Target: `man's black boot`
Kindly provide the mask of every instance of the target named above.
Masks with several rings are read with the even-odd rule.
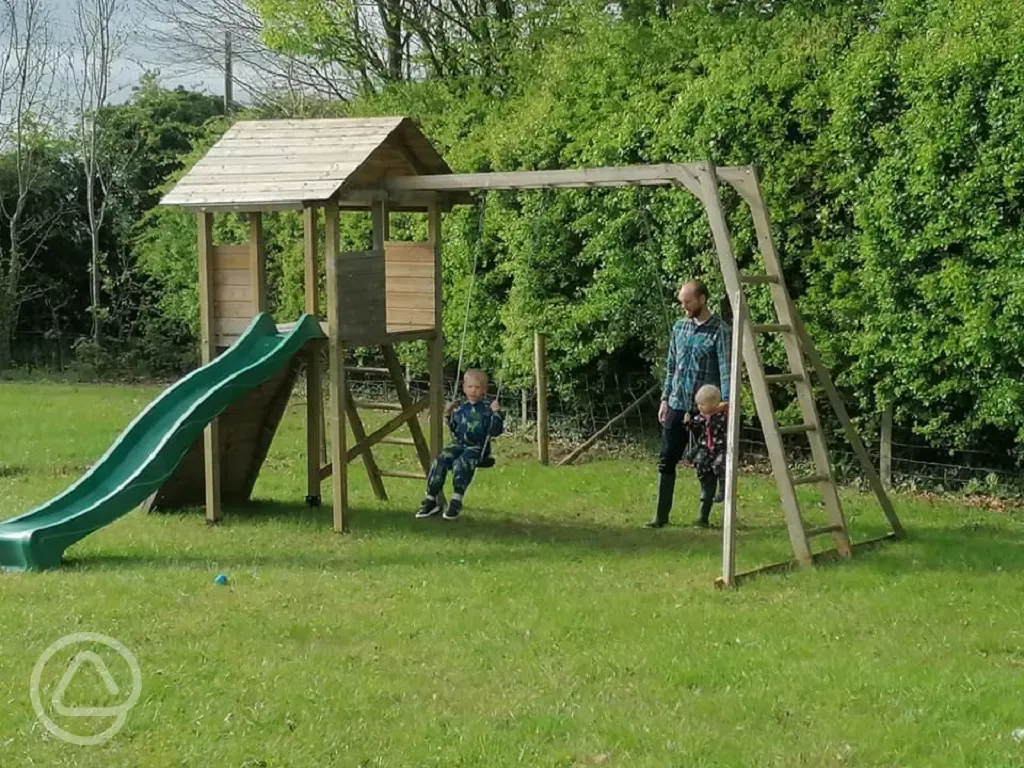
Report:
[[[667,525],[673,502],[674,487],[676,478],[674,474],[660,473],[659,478],[658,495],[655,519],[645,524],[646,527],[653,528],[659,528]]]

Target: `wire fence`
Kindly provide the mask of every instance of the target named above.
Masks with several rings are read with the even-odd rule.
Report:
[[[581,382],[576,389],[580,394],[570,401],[548,393],[548,427],[552,462],[558,461],[633,405],[633,409],[608,429],[579,461],[603,455],[627,456],[654,461],[657,457],[661,434],[657,416],[659,394],[643,397],[656,382],[649,376],[639,375]],[[911,435],[899,432],[892,442],[888,473],[894,490],[916,493],[974,495],[1006,500],[1024,500],[1024,469],[1007,453],[952,449],[914,441]],[[524,440],[535,440],[537,427],[537,403],[535,390],[504,389],[500,392],[508,433]],[[844,433],[833,426],[827,435],[833,471],[839,482],[866,489],[869,480]],[[771,470],[766,441],[754,414],[743,413],[740,434],[740,463],[744,472],[769,474]],[[350,379],[357,398],[393,403],[397,395],[387,378],[364,376]],[[796,470],[809,470],[812,460],[806,438],[787,436],[783,438],[792,467]],[[879,472],[882,454],[880,433],[860,434],[875,470]],[[429,389],[428,381],[411,376],[406,382],[415,397],[425,397]],[[446,400],[456,396],[455,382],[449,378],[445,384]],[[819,406],[824,417],[828,406]]]
[[[656,461],[660,439],[660,426],[657,421],[658,395],[643,397],[657,382],[648,374],[596,377],[576,383],[572,399],[561,398],[554,386],[548,396],[548,430],[552,462],[557,462],[633,405],[633,409],[609,428],[579,461],[602,455],[628,456],[644,460]],[[1024,472],[1018,459],[1005,452],[957,449],[932,445],[897,427],[892,441],[889,466],[892,487],[903,492],[965,495],[1005,501],[1024,501]],[[536,440],[537,402],[534,389],[504,388],[500,391],[508,434],[522,440]],[[744,472],[767,473],[771,471],[765,439],[756,419],[751,413],[743,413],[740,434],[740,462]],[[840,482],[866,488],[867,478],[844,434],[833,427],[827,433],[833,471]],[[379,368],[376,372],[349,375],[354,394],[361,400],[397,403],[397,394],[380,361],[362,361],[360,365]],[[30,357],[24,347],[15,350],[20,364],[51,370],[62,370],[74,354],[55,339],[47,339],[48,344],[32,343]],[[805,437],[784,437],[788,456],[797,469],[807,469],[811,461]],[[882,452],[879,430],[860,433],[876,471],[880,466]],[[429,381],[414,375],[406,378],[411,393],[417,398],[428,395]],[[445,381],[446,400],[460,394],[453,376]],[[300,385],[295,392],[300,399],[306,390]],[[829,410],[820,405],[822,416]]]

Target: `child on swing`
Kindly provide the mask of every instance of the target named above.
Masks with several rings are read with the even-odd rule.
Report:
[[[699,527],[708,527],[712,504],[724,501],[724,483],[727,424],[726,415],[717,412],[722,397],[720,391],[715,385],[704,385],[696,392],[695,399],[698,411],[689,421],[695,443],[686,457],[695,468],[700,486],[700,516],[696,522]],[[720,491],[716,497],[716,485]]]
[[[447,423],[454,439],[433,462],[427,480],[426,495],[416,515],[418,519],[433,517],[442,511],[438,498],[444,486],[448,470],[453,472],[453,496],[442,515],[444,520],[456,520],[460,514],[464,495],[489,447],[489,440],[504,433],[504,423],[499,401],[486,398],[489,380],[486,372],[475,368],[466,370],[463,379],[463,390],[466,400],[460,403],[449,403],[445,412]]]

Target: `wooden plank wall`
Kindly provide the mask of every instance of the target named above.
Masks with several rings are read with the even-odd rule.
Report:
[[[337,260],[336,272],[338,281],[338,288],[341,336],[344,341],[359,345],[375,345],[383,342],[386,336],[385,273],[384,253],[378,250],[373,251],[341,253]]]
[[[213,247],[214,277],[214,331],[217,347],[226,347],[234,343],[249,325],[257,312],[256,292],[254,288],[256,276],[251,267],[250,244],[237,245],[218,245]]]
[[[387,332],[394,333],[435,328],[435,277],[433,244],[389,241],[385,243],[385,265]]]

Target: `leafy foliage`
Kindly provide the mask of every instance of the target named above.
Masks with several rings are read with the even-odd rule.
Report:
[[[712,13],[687,3],[634,24],[595,14],[577,36],[520,65],[516,93],[502,102],[472,91],[454,98],[435,84],[393,90],[359,109],[416,115],[458,170],[521,169],[700,160],[759,165],[788,282],[815,338],[845,391],[864,415],[895,404],[898,420],[945,444],[1011,443],[1024,437],[1024,393],[1018,328],[1024,303],[1021,275],[1024,60],[1013,51],[1024,25],[1017,2],[988,3],[984,9],[960,0],[923,3],[888,2],[778,4],[761,14],[739,7]],[[592,192],[530,194],[492,204],[499,212],[489,217],[467,346],[492,366],[506,365],[522,378],[528,371],[529,335],[540,328],[548,334],[554,376],[568,395],[573,377],[594,366],[618,367],[658,362],[666,298],[687,275],[701,275],[721,294],[708,228],[697,202],[679,192]],[[448,243],[448,311],[460,314],[472,241],[468,217],[453,217]],[[753,258],[754,238],[749,218],[734,205],[730,223],[741,258]],[[770,310],[766,294],[751,297],[755,314]],[[785,366],[781,348],[767,355],[769,364]]]
[[[980,7],[965,0],[892,0],[689,3],[629,2],[614,12],[583,2],[517,7],[502,39],[476,40],[466,29],[442,68],[424,64],[417,77],[379,78],[355,102],[304,103],[303,114],[412,115],[457,171],[517,170],[704,160],[758,165],[788,283],[813,336],[844,391],[865,419],[893,403],[899,426],[914,427],[940,445],[1012,447],[1024,442],[1024,350],[1016,330],[1024,318],[1024,158],[1024,61],[1016,51],[1024,25],[1016,0],[999,0]],[[687,276],[702,276],[721,297],[717,263],[701,204],[680,190],[639,190],[493,193],[445,217],[445,326],[450,360],[483,365],[512,386],[529,382],[533,333],[547,334],[552,382],[565,399],[579,395],[580,380],[660,368],[675,286]],[[187,168],[227,127],[215,100],[197,94],[164,91],[151,79],[110,118],[123,122],[126,141],[142,146],[129,199],[121,200],[107,236],[130,246],[129,272],[141,264],[138,305],[153,304],[161,322],[185,330],[197,324],[193,217],[172,209],[153,208],[165,183]],[[300,222],[293,213],[266,217],[272,310],[291,317],[303,309]],[[304,31],[345,30],[308,4],[267,3],[267,41],[287,53],[338,64],[339,49]],[[727,193],[731,230],[742,263],[756,259],[750,218]],[[369,238],[366,217],[345,216],[345,247],[364,248]],[[243,237],[244,221],[219,216],[218,238]],[[422,220],[396,217],[395,230],[423,237]],[[771,309],[766,292],[750,297],[755,317]],[[406,353],[412,368],[426,365],[422,348]],[[765,356],[771,366],[786,366],[781,348]]]

